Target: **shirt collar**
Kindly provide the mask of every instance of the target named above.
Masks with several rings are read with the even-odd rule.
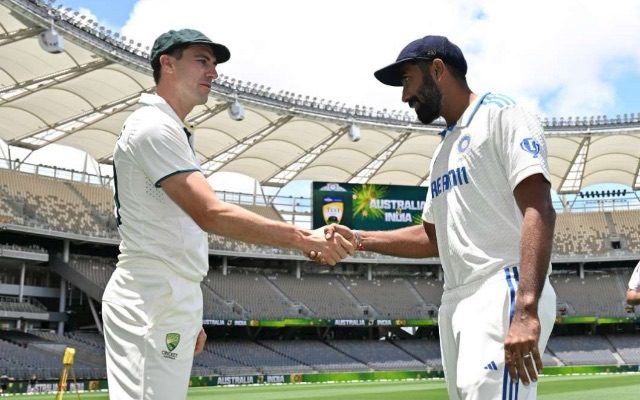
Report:
[[[165,99],[160,96],[153,94],[143,93],[139,100],[139,104],[158,107],[157,108],[176,121],[179,125],[184,127],[184,123],[177,115],[171,106],[167,103]]]
[[[467,108],[463,114],[458,122],[458,124],[461,128],[466,127],[470,124],[478,109],[483,102],[486,97],[491,92],[486,92],[476,98]]]
[[[453,131],[457,127],[463,128],[468,126],[470,124],[478,109],[486,97],[491,92],[486,92],[476,98],[467,108],[462,115],[458,121],[447,126],[448,127],[438,134],[443,138],[449,133]]]

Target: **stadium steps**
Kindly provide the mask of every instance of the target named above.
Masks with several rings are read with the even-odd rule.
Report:
[[[269,277],[262,274],[262,276],[267,283],[285,302],[291,306],[293,315],[299,315],[310,316],[315,315],[308,306],[301,301],[297,301],[291,298],[278,287]]]
[[[373,318],[379,316],[380,312],[372,306],[361,301],[347,288],[344,281],[345,277],[341,276],[336,276],[335,280],[338,284],[338,288],[360,309],[363,313],[363,317]],[[366,311],[368,310],[373,311],[373,313]]]
[[[232,314],[237,315],[238,319],[239,318],[249,319],[249,312],[246,311],[242,305],[235,300],[228,300],[221,296],[209,282],[212,278],[208,274],[206,278],[200,284],[209,290],[209,294],[214,298],[214,300],[222,305],[226,308],[230,310]]]
[[[74,269],[67,263],[63,261],[60,257],[56,255],[51,259],[49,265],[52,270],[66,280],[73,283],[73,285],[83,291],[86,295],[99,302],[101,302],[101,300],[104,289],[79,272]]]
[[[347,353],[339,348],[335,346],[329,341],[323,341],[326,345],[330,347],[336,351],[353,360],[366,366],[372,370],[373,370],[369,363],[361,359],[357,358],[351,354]]]
[[[552,349],[551,349],[547,346],[545,350],[545,354],[546,353],[553,359],[557,366],[565,366],[565,363],[554,353]]]
[[[398,345],[395,340],[387,340],[387,342],[391,344],[398,349],[403,352],[415,359],[419,361],[425,365],[428,365],[427,360],[426,360],[410,351]]]
[[[604,214],[605,220],[609,231],[609,235],[615,237],[619,236],[618,235],[616,230],[615,223],[613,219],[612,214],[610,211],[605,211]]]
[[[319,372],[318,371],[314,366],[296,358],[289,354],[287,354],[271,347],[261,342],[257,341],[255,343],[265,348],[266,349],[282,356],[297,363],[304,365],[310,368],[315,372]]]
[[[256,371],[260,370],[255,366],[247,363],[239,359],[227,356],[227,355],[205,345],[204,352],[210,353],[222,358],[241,365],[245,366],[249,370]],[[217,367],[209,365],[196,357],[194,357],[194,366],[197,366],[201,368],[208,368],[221,375],[225,374],[224,368]]]
[[[611,347],[611,351],[613,356],[617,362],[618,365],[625,365],[626,363],[625,361],[619,353],[618,350],[615,345],[610,339],[607,335],[603,335],[603,337],[606,341]]]
[[[421,308],[429,309],[429,306],[426,301],[409,280],[405,279],[403,279],[404,282],[409,291],[410,292],[417,298]]]

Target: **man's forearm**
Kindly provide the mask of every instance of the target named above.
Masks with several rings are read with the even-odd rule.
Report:
[[[549,266],[555,220],[555,212],[552,207],[539,209],[531,207],[526,209],[521,233],[520,248],[521,253],[520,268],[520,276],[516,301],[516,315],[521,317],[528,313],[537,313],[538,302],[544,285]]]
[[[414,258],[419,258],[434,257],[438,255],[437,247],[437,243],[428,237],[423,226],[418,225],[387,231],[360,231],[360,235],[362,244],[362,250],[399,257]]]
[[[294,225],[268,219],[251,212],[239,206],[233,204],[222,202],[218,202],[215,210],[210,210],[211,217],[207,219],[211,222],[207,230],[215,234],[250,243],[268,245],[280,247],[300,249],[303,237],[308,235],[308,231],[302,229]]]

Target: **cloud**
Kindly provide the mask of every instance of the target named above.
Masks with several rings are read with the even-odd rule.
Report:
[[[522,2],[503,0],[468,1],[454,0],[445,2],[397,0],[393,2],[372,0],[366,2],[330,0],[320,2],[241,0],[230,2],[204,2],[196,0],[182,0],[179,7],[167,0],[139,0],[122,30],[123,34],[150,45],[158,34],[173,28],[194,27],[231,48],[232,61],[219,67],[219,72],[242,80],[266,85],[277,91],[282,90],[381,109],[408,109],[400,100],[400,89],[380,85],[372,75],[375,70],[392,62],[406,42],[428,34],[447,35],[464,50],[469,64],[468,82],[476,92],[488,90],[504,93],[526,104],[542,115],[555,116],[611,114],[619,107],[616,90],[624,71],[640,70],[640,47],[636,45],[640,32],[640,3],[630,0],[617,1],[615,5],[597,0],[578,0]]]

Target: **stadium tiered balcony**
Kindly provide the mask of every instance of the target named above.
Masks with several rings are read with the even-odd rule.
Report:
[[[393,276],[376,276],[370,281],[360,275],[341,275],[304,273],[298,278],[282,270],[261,270],[257,268],[228,267],[228,275],[224,275],[220,269],[212,268],[201,284],[204,298],[204,320],[238,320],[295,318],[340,319],[431,319],[436,317],[443,290],[443,283],[432,277],[411,275],[407,273]],[[632,272],[631,268],[614,268],[599,271],[586,270],[582,279],[576,272],[560,271],[551,275],[550,279],[557,293],[558,312],[560,316],[614,317],[635,317],[634,313],[626,307],[625,299],[626,285]],[[116,259],[71,254],[69,265],[103,290],[115,266]]]

